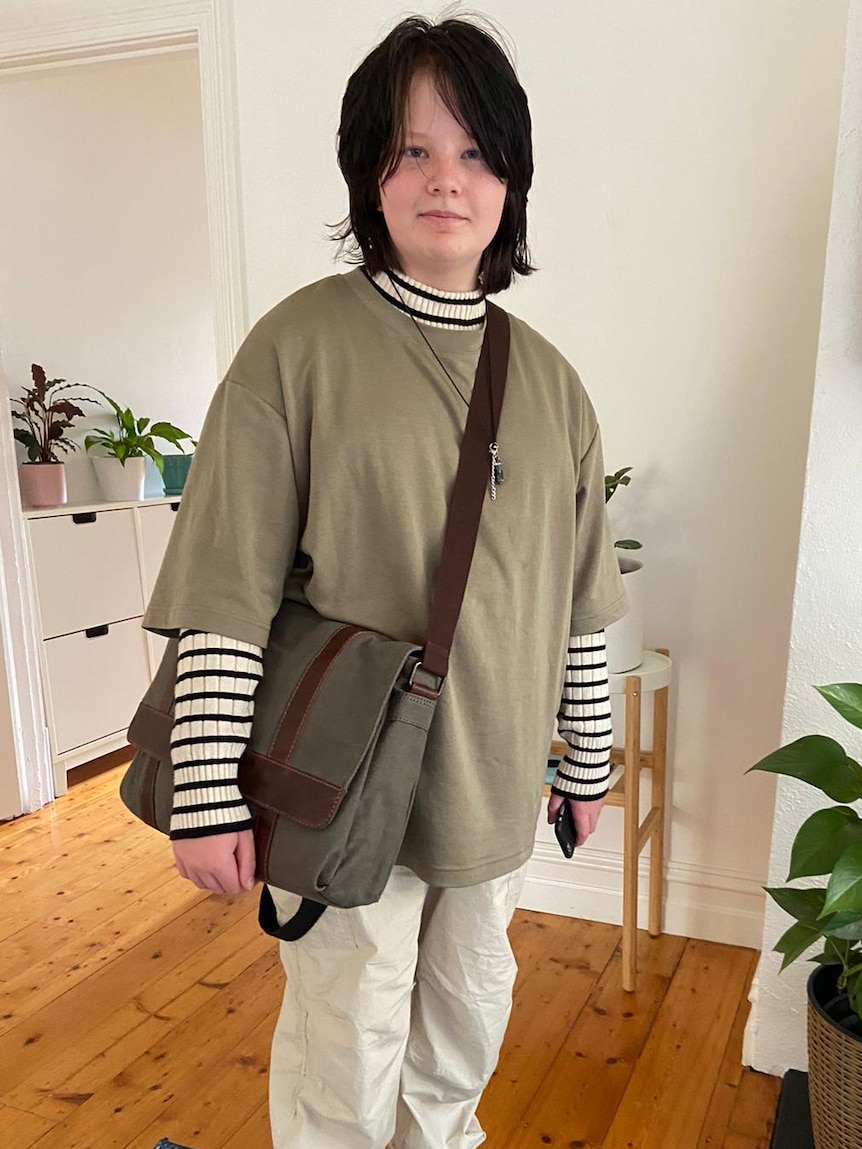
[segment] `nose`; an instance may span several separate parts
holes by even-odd
[[[438,156],[426,166],[425,172],[427,181],[428,189],[431,194],[458,195],[461,189],[461,176],[457,161],[450,158]]]

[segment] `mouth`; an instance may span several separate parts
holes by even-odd
[[[438,211],[430,211],[419,214],[424,218],[441,219],[462,220],[466,218],[454,212]]]

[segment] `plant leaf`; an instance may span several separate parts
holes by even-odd
[[[191,439],[190,435],[168,422],[155,422],[150,429],[150,434],[155,438],[161,438],[165,440],[176,444],[182,440]]]
[[[625,539],[616,541],[614,545],[618,548],[628,550],[636,550],[642,548],[642,544],[635,540]]]
[[[841,683],[815,688],[838,713],[857,728],[862,728],[862,684],[854,683]]]
[[[784,955],[781,967],[781,972],[820,938],[820,931],[798,921],[786,931],[774,946],[774,951]]]
[[[846,849],[837,860],[828,884],[825,903],[821,915],[846,910],[855,910],[862,916],[862,844],[856,844]]]
[[[802,889],[790,887],[788,888],[766,888],[766,892],[775,900],[778,905],[798,921],[809,925],[821,932],[819,920],[824,906],[826,893],[825,888]]]
[[[822,933],[831,938],[854,941],[862,941],[862,914],[858,911],[851,910],[837,913],[821,925]]]
[[[141,443],[141,450],[152,458],[160,474],[163,474],[163,456],[154,446],[149,438]]]
[[[862,841],[862,821],[853,810],[845,805],[818,810],[804,822],[797,832],[792,847],[788,882],[800,877],[831,874],[838,859],[847,847]]]
[[[85,412],[69,400],[60,400],[52,403],[49,411],[64,415],[69,421],[74,417],[85,417]]]
[[[107,431],[97,429],[85,437],[84,443],[85,451],[89,451],[93,445],[106,445],[112,438]]]
[[[862,1017],[862,976],[857,974],[848,978],[847,987],[848,996],[851,1007],[858,1016]]]
[[[835,964],[836,958],[828,953],[829,952],[825,950],[820,953],[810,957],[806,960],[822,965]]]
[[[810,735],[799,739],[769,754],[749,769],[775,773],[801,780],[820,790],[833,800],[844,803],[856,801],[862,797],[862,767],[847,755],[842,746],[833,739],[820,735]]]

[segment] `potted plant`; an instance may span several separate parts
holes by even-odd
[[[152,459],[161,475],[164,470],[164,457],[155,446],[154,440],[160,439],[178,446],[183,451],[182,442],[187,439],[196,447],[196,442],[190,435],[167,421],[152,423],[148,417],[136,418],[130,409],[122,407],[103,391],[92,388],[106,400],[113,409],[116,421],[116,430],[97,429],[85,438],[85,448],[89,453],[92,447],[100,447],[105,454],[92,456],[101,488],[106,498],[113,501],[136,501],[144,499],[146,456]]]
[[[808,978],[808,1027],[809,1087],[814,1135],[818,1149],[853,1149],[862,1144],[862,1110],[858,1104],[862,1089],[862,820],[849,804],[862,799],[862,768],[835,739],[809,734],[772,753],[750,768],[792,777],[808,783],[839,804],[820,809],[804,821],[794,838],[787,882],[802,878],[827,877],[826,886],[767,888],[767,892],[795,921],[773,948],[783,955],[782,971],[815,944],[821,948],[810,960],[818,965]],[[862,683],[842,683],[815,688],[848,723],[862,730]]]
[[[630,608],[624,617],[606,628],[608,665],[610,673],[624,673],[637,667],[643,660],[644,588],[641,561],[620,554],[618,560]],[[626,467],[613,474],[605,476],[605,502],[608,503],[619,487],[630,485],[632,467]],[[622,551],[640,550],[642,545],[638,540],[622,539],[615,542],[615,546]]]
[[[59,394],[79,385],[67,384],[65,379],[48,380],[41,365],[31,364],[32,387],[25,389],[23,397],[12,398],[12,418],[26,425],[14,428],[14,438],[27,449],[28,460],[19,464],[19,481],[23,505],[31,507],[59,506],[67,502],[65,464],[58,456],[58,452],[67,453],[80,447],[67,434],[75,419],[86,415],[76,402],[96,402],[86,397],[66,395],[60,399]]]

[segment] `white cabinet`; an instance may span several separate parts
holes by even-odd
[[[141,572],[145,605],[149,602],[167,545],[179,503],[176,499],[172,501],[139,507],[138,520],[140,544]],[[154,673],[161,660],[167,641],[164,637],[145,632]]]
[[[30,536],[42,628],[42,638],[49,639],[113,621],[141,616],[144,608],[136,541],[133,509],[82,512],[35,519],[30,522]]]
[[[41,629],[43,690],[57,794],[66,791],[66,769],[126,745],[126,732],[136,706],[157,668],[166,640],[143,631],[141,624],[169,538],[179,500],[175,498],[131,503],[104,503],[25,512]]]
[[[68,754],[110,735],[125,735],[132,715],[150,681],[148,652],[139,617],[49,639],[44,644],[45,665],[51,688],[55,756]]]

